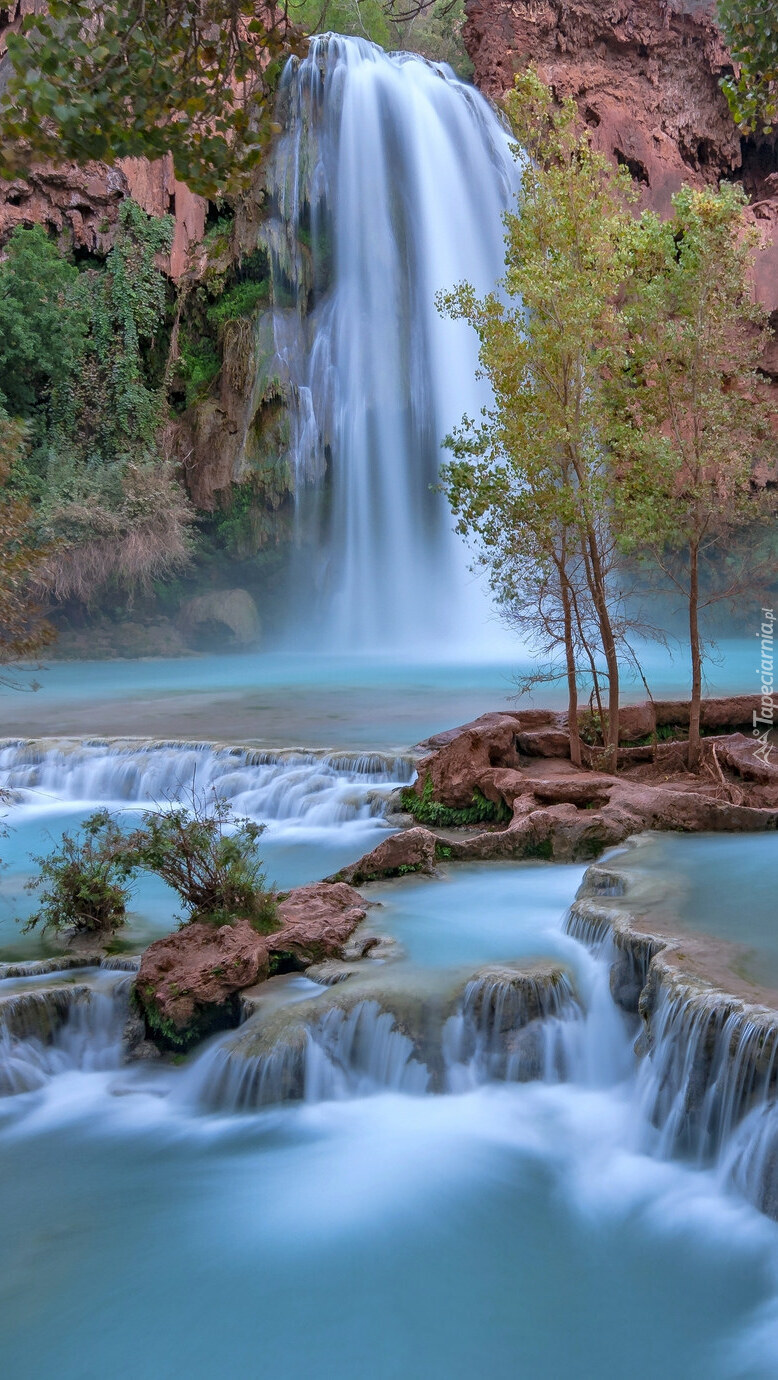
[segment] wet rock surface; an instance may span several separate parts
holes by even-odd
[[[272,971],[287,969],[303,970],[311,964],[341,957],[348,941],[366,916],[366,905],[357,892],[345,884],[316,883],[293,890],[278,903],[279,928],[271,934],[259,934],[246,919],[217,927],[201,923],[190,923],[150,945],[143,955],[135,988],[135,1002],[144,1017],[148,1034],[164,1048],[188,1047],[216,1029],[237,1025],[240,1018],[239,993],[268,977]]]
[[[421,745],[434,749],[421,759],[413,791],[421,814],[434,802],[451,811],[466,810],[479,799],[491,803],[506,823],[501,827],[472,828],[445,835],[446,856],[454,859],[527,858],[585,861],[638,832],[655,829],[740,832],[778,829],[778,765],[757,755],[758,742],[744,732],[759,704],[755,696],[740,696],[704,701],[701,720],[705,733],[702,772],[692,776],[686,769],[683,736],[689,725],[689,704],[681,701],[660,701],[625,708],[622,737],[651,736],[654,741],[621,749],[619,774],[608,774],[594,766],[577,768],[569,760],[566,717],[562,714],[491,714]],[[678,741],[658,741],[658,731],[677,730]],[[350,872],[356,876],[369,864],[363,859]],[[596,765],[597,749],[587,749],[590,760]]]
[[[437,838],[429,829],[412,827],[390,836],[356,863],[344,868],[330,880],[342,881],[357,886],[369,881],[415,873],[433,874],[435,867]]]

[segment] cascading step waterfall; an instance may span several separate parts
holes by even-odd
[[[477,348],[468,326],[440,318],[435,294],[467,279],[481,293],[494,290],[502,274],[504,254],[502,215],[512,202],[520,178],[508,131],[487,100],[445,66],[408,54],[388,54],[365,40],[329,35],[313,39],[306,60],[291,59],[281,82],[279,117],[285,127],[269,176],[274,212],[265,230],[274,278],[275,358],[260,360],[259,393],[278,378],[294,401],[291,458],[297,497],[298,587],[287,621],[311,645],[349,651],[473,651],[498,633],[489,623],[487,596],[467,571],[467,555],[444,499],[436,493],[443,439],[465,411],[475,416],[489,396],[476,378]]]
[[[280,1102],[362,1096],[385,1089],[408,1093],[458,1091],[495,1079],[516,1083],[539,1079],[553,1082],[566,1075],[574,1062],[571,1052],[580,1041],[583,1012],[567,972],[555,964],[490,966],[467,978],[452,974],[434,979],[403,967],[398,973],[390,969],[367,975],[357,974],[323,992],[305,978],[296,1000],[281,1006],[272,991],[251,1004],[247,1021],[234,1033],[219,1038],[191,1067],[184,1094],[186,1100],[208,1110],[248,1111]]]

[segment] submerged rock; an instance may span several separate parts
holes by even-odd
[[[255,601],[247,589],[238,588],[227,590],[217,590],[196,597],[186,603],[180,610],[179,621],[181,629],[192,645],[198,648],[224,645],[245,648],[256,646],[261,638],[261,624]]]
[[[246,1006],[247,1019],[238,1032],[205,1053],[192,1070],[191,1090],[198,1105],[242,1111],[281,1101],[361,1095],[387,1088],[405,1092],[438,1092],[490,1078],[521,1080],[566,1072],[558,1035],[562,1025],[581,1014],[568,977],[559,964],[493,965],[472,975],[367,969],[361,964],[345,983],[336,981],[325,991],[291,1003],[279,979],[255,990]]]

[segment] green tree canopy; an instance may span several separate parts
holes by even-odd
[[[491,385],[494,400],[479,420],[466,418],[446,443],[455,457],[442,468],[443,483],[462,532],[474,536],[498,597],[547,652],[561,652],[568,686],[571,753],[577,758],[577,681],[584,670],[593,676],[600,718],[613,760],[618,742],[620,600],[614,582],[615,541],[610,524],[610,479],[605,442],[609,425],[602,376],[621,367],[621,324],[616,300],[627,271],[625,252],[630,215],[631,183],[627,170],[614,172],[606,158],[594,152],[571,99],[559,108],[549,90],[531,69],[518,77],[506,104],[525,158],[517,209],[506,216],[506,271],[502,293],[479,300],[467,283],[440,299],[444,313],[467,320],[479,336],[481,369]],[[600,687],[602,659],[607,667],[608,714]]]
[[[674,217],[666,222],[646,212],[631,230],[632,279],[623,310],[627,341],[627,365],[608,382],[614,425],[610,438],[615,475],[614,492],[620,527],[626,548],[643,552],[663,574],[665,586],[680,592],[688,610],[692,681],[689,753],[691,767],[699,765],[703,650],[700,628],[700,611],[722,597],[758,597],[758,572],[746,549],[742,566],[736,560],[736,537],[760,519],[770,496],[754,487],[760,461],[767,461],[773,447],[765,385],[757,370],[765,342],[766,313],[752,298],[750,270],[757,234],[746,229],[742,213],[746,198],[741,189],[725,184],[720,191],[683,189],[674,197]]]
[[[719,0],[718,13],[721,26],[739,70],[736,75],[724,79],[722,84],[736,122],[748,132],[769,132],[778,121],[778,11],[774,0]]]
[[[23,172],[32,159],[85,163],[92,158],[110,163],[123,156],[159,157],[171,151],[178,177],[204,195],[214,195],[230,180],[240,183],[259,159],[271,130],[270,110],[279,64],[297,40],[283,8],[258,0],[49,0],[46,10],[25,17],[20,32],[8,34],[9,75],[0,106],[0,174],[7,177]]]

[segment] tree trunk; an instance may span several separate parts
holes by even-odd
[[[699,628],[699,551],[697,543],[693,543],[690,548],[689,615],[689,635],[692,671],[692,680],[689,727],[688,762],[691,771],[699,771],[701,756],[701,731],[702,663]]]
[[[563,575],[562,585],[563,622],[568,692],[568,730],[571,762],[577,766],[581,766],[581,744],[578,720],[578,694],[572,622],[571,594],[566,580]]]
[[[596,611],[608,677],[608,730],[606,744],[606,757],[610,768],[614,773],[618,767],[619,721],[619,699],[620,695],[618,654],[609,611],[606,585],[596,533],[589,527],[587,535],[589,549],[592,599]]]

